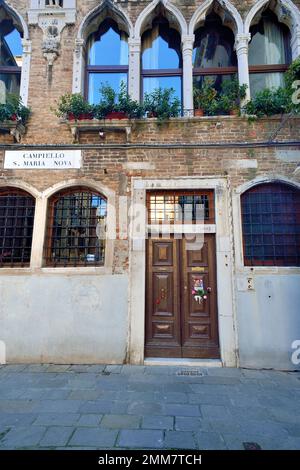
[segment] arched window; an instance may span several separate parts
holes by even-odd
[[[28,266],[30,263],[34,218],[35,206],[35,201],[34,197],[22,190],[15,188],[0,188],[0,267]]]
[[[13,21],[6,12],[4,8],[0,6],[0,103],[5,103],[6,101],[7,93],[19,94],[20,90],[21,71],[22,63],[22,57],[23,49],[22,51],[21,32],[16,27]]]
[[[251,41],[249,45],[249,59],[250,87],[252,95],[265,88],[277,88],[284,85],[284,81],[283,74],[287,69],[291,61],[292,56],[290,42],[291,39],[289,29],[283,24],[279,22],[275,14],[271,10],[266,10],[261,16],[260,22],[250,28],[251,37]]]
[[[194,87],[201,88],[205,76],[211,77],[213,87],[220,91],[222,82],[225,78],[229,78],[237,72],[237,58],[234,49],[234,35],[230,28],[223,26],[222,22],[219,16],[214,13],[210,13],[207,17],[203,27],[196,30],[195,35],[195,40],[193,54],[193,67]]]
[[[82,187],[77,187],[58,192],[49,199],[47,231],[46,237],[45,256],[47,265],[57,266],[100,265],[104,264],[105,250],[106,217],[107,211],[107,200],[101,194]]]
[[[109,18],[102,22],[98,30],[89,36],[87,44],[87,69],[86,92],[89,102],[95,104],[99,102],[100,98],[99,88],[105,83],[109,85],[118,92],[122,81],[127,84],[128,66],[128,35],[118,27],[117,23]]]
[[[278,183],[266,183],[254,187],[244,193],[241,198],[244,254],[244,263],[248,266],[300,266],[300,190],[286,184]]]
[[[168,20],[162,16],[158,16],[153,20],[151,29],[147,29],[142,36],[142,86],[143,94],[151,92],[157,88],[173,88],[177,97],[181,100],[182,92],[182,66],[181,43],[180,35],[175,29],[170,28]]]

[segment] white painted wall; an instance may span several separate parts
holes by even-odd
[[[127,295],[128,283],[126,275],[69,275],[26,274],[22,275],[0,275],[0,341],[5,343],[6,362],[104,363],[121,363],[125,361],[128,325],[127,318]]]
[[[251,368],[270,368],[286,370],[300,370],[300,365],[293,365],[291,358],[293,352],[292,343],[296,340],[300,340],[300,274],[265,274],[256,274],[252,277],[254,289],[249,291],[243,290],[237,290],[237,312],[238,334],[240,366]],[[243,277],[238,277],[238,284],[241,289],[244,282]]]

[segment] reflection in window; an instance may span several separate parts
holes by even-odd
[[[278,22],[277,17],[269,10],[263,13],[261,20],[258,24],[252,27],[250,31],[252,38],[249,47],[250,88],[253,95],[264,88],[277,88],[284,85],[284,73],[291,61],[290,34],[288,28],[284,25]]]
[[[148,192],[147,195],[148,220],[149,224],[170,224],[177,223],[181,224],[186,223],[213,223],[214,219],[214,212],[213,191],[182,191],[178,192],[166,191],[157,191],[155,192]]]
[[[152,28],[146,31],[142,37],[142,83],[143,93],[150,93],[157,88],[174,88],[176,97],[177,96],[181,102],[182,89],[181,81],[182,71],[181,40],[178,32],[170,27],[168,20],[159,15],[152,23]]]
[[[127,83],[128,65],[128,35],[119,29],[117,23],[110,19],[106,19],[95,33],[91,34],[88,40],[87,47],[87,74],[88,84],[87,89],[88,99],[90,103],[95,104],[99,102],[100,98],[99,88],[105,83],[111,86],[115,91],[119,92],[121,81]]]
[[[236,54],[234,50],[234,35],[232,31],[223,25],[221,20],[218,15],[213,13],[207,16],[204,26],[199,28],[195,33],[195,40],[193,54],[193,66],[194,86],[201,88],[204,80],[205,76],[209,76],[212,81],[212,86],[220,92],[222,81],[237,71],[237,61]]]
[[[78,188],[71,191],[65,191],[54,195],[49,202],[48,225],[45,253],[47,264],[55,266],[99,265],[104,264],[106,223],[107,203],[106,199],[101,195],[82,188]]]
[[[251,189],[244,193],[241,198],[243,231],[244,251],[244,259],[245,265],[252,266],[300,266],[300,190],[285,184],[273,183],[271,184],[262,184]]]
[[[0,267],[28,266],[30,263],[35,204],[35,199],[30,195],[25,192],[18,189],[0,189]]]
[[[0,7],[0,14],[3,19],[0,23],[0,103],[5,103],[6,99],[7,93],[19,94],[22,62],[22,49],[21,36],[20,34],[14,25],[12,20],[7,16],[3,8]]]

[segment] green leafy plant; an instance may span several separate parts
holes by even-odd
[[[179,99],[175,96],[175,90],[172,88],[160,88],[162,87],[154,89],[151,93],[145,93],[144,100],[144,111],[148,117],[157,117],[158,121],[163,121],[168,119],[171,117],[175,117],[179,116],[181,104]]]
[[[226,113],[235,112],[239,112],[240,106],[243,99],[245,99],[247,90],[247,84],[240,85],[238,80],[236,77],[232,79],[227,79],[222,82],[221,91],[219,98],[219,107],[221,111]]]
[[[142,117],[144,113],[143,106],[129,96],[126,83],[122,80],[119,93],[116,92],[112,87],[107,84],[102,84],[100,89],[100,93],[101,97],[100,102],[95,107],[95,116],[99,119],[103,119],[112,113],[123,113],[124,117],[134,118],[138,118]]]
[[[9,121],[20,121],[24,124],[26,123],[29,117],[31,112],[30,108],[23,105],[22,100],[19,95],[13,94],[8,94],[6,99],[6,103],[0,105],[0,122]]]
[[[202,110],[204,114],[209,114],[212,110],[213,103],[215,102],[217,94],[217,90],[213,86],[213,79],[205,78],[202,85],[200,88],[194,87],[193,91],[194,109]]]
[[[251,116],[256,116],[259,118],[266,116],[270,116],[278,114],[282,114],[286,112],[289,106],[290,101],[291,97],[288,88],[284,88],[272,89],[266,88],[256,94],[254,98],[245,105],[244,109],[246,113]]]
[[[297,102],[299,99],[300,93],[295,91],[299,89],[300,73],[300,56],[292,63],[288,69],[285,74],[285,84],[288,92],[290,96],[289,104],[286,111],[295,114],[300,114],[300,103],[295,102],[294,97],[296,92],[297,96]]]
[[[117,109],[122,112],[126,113],[129,118],[139,118],[143,117],[144,113],[144,106],[138,103],[138,101],[134,100],[129,96],[126,83],[122,80],[120,88],[120,91],[118,95]]]
[[[53,110],[58,117],[73,119],[85,118],[89,119],[93,118],[94,111],[93,106],[88,103],[80,93],[72,94],[67,93],[61,96],[57,104],[57,108]]]

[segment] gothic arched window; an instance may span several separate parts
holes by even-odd
[[[126,32],[122,31],[114,20],[108,18],[102,22],[98,30],[89,36],[87,44],[87,61],[86,94],[90,103],[95,104],[99,102],[100,98],[100,89],[102,84],[107,84],[118,92],[122,81],[127,84],[128,68],[128,36]]]
[[[195,40],[193,54],[193,67],[194,87],[201,88],[205,77],[210,77],[213,86],[217,91],[221,91],[221,84],[224,79],[229,78],[237,72],[237,58],[234,49],[234,35],[230,28],[223,26],[222,22],[219,16],[214,13],[208,15],[203,26],[197,29],[195,33]]]
[[[167,19],[162,16],[158,16],[153,20],[151,29],[146,30],[142,36],[142,88],[143,94],[151,92],[155,89],[160,88],[173,88],[177,97],[181,100],[182,92],[182,65],[181,42],[180,34],[174,29],[170,27]]]
[[[251,37],[251,41],[249,45],[249,57],[250,89],[253,96],[255,93],[266,88],[277,88],[284,85],[284,73],[287,69],[291,61],[290,33],[288,27],[279,22],[275,14],[271,10],[266,10],[262,15],[260,21],[250,29]]]

